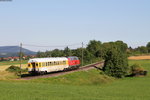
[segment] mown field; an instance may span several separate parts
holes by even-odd
[[[20,61],[4,61],[0,62],[0,72],[3,71],[12,65],[19,66],[20,66]],[[23,60],[22,63],[22,68],[27,68],[27,60]]]
[[[99,71],[95,69],[93,69],[93,70],[81,72],[77,72],[62,76],[58,77],[48,78],[43,79],[25,80],[1,80],[0,83],[0,100],[149,100],[150,98],[150,87],[149,85],[150,81],[150,77],[149,73],[146,77],[135,77],[133,78],[129,77],[122,79],[115,79],[104,75]],[[150,72],[150,60],[137,60],[139,61],[130,60],[129,63],[131,64],[136,63],[141,64],[144,68]]]

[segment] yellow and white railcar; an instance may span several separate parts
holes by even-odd
[[[38,58],[30,59],[28,62],[28,72],[31,73],[44,73],[49,72],[60,71],[64,70],[64,69],[69,67],[68,63],[68,59],[65,57],[51,57],[49,58]]]

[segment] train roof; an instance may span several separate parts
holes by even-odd
[[[52,57],[48,58],[34,58],[29,60],[28,63],[37,62],[44,62],[57,61],[62,61],[69,60],[65,57]]]

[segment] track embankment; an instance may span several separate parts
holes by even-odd
[[[43,75],[30,76],[28,75],[23,75],[21,79],[25,80],[29,80],[33,79],[42,78],[54,77],[67,74],[79,71],[84,71],[89,70],[95,68],[100,68],[98,69],[102,68],[103,64],[103,62],[98,62],[96,63],[84,66],[74,70],[67,71],[63,71],[50,73]]]

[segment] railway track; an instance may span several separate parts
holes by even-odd
[[[67,74],[79,71],[87,70],[95,68],[100,69],[101,69],[103,65],[103,60],[102,62],[98,62],[93,64],[87,65],[74,70],[67,71],[63,71],[50,73],[43,75],[30,76],[29,74],[27,75],[23,75],[21,79],[26,80],[28,80],[40,78],[45,78],[58,76]]]

